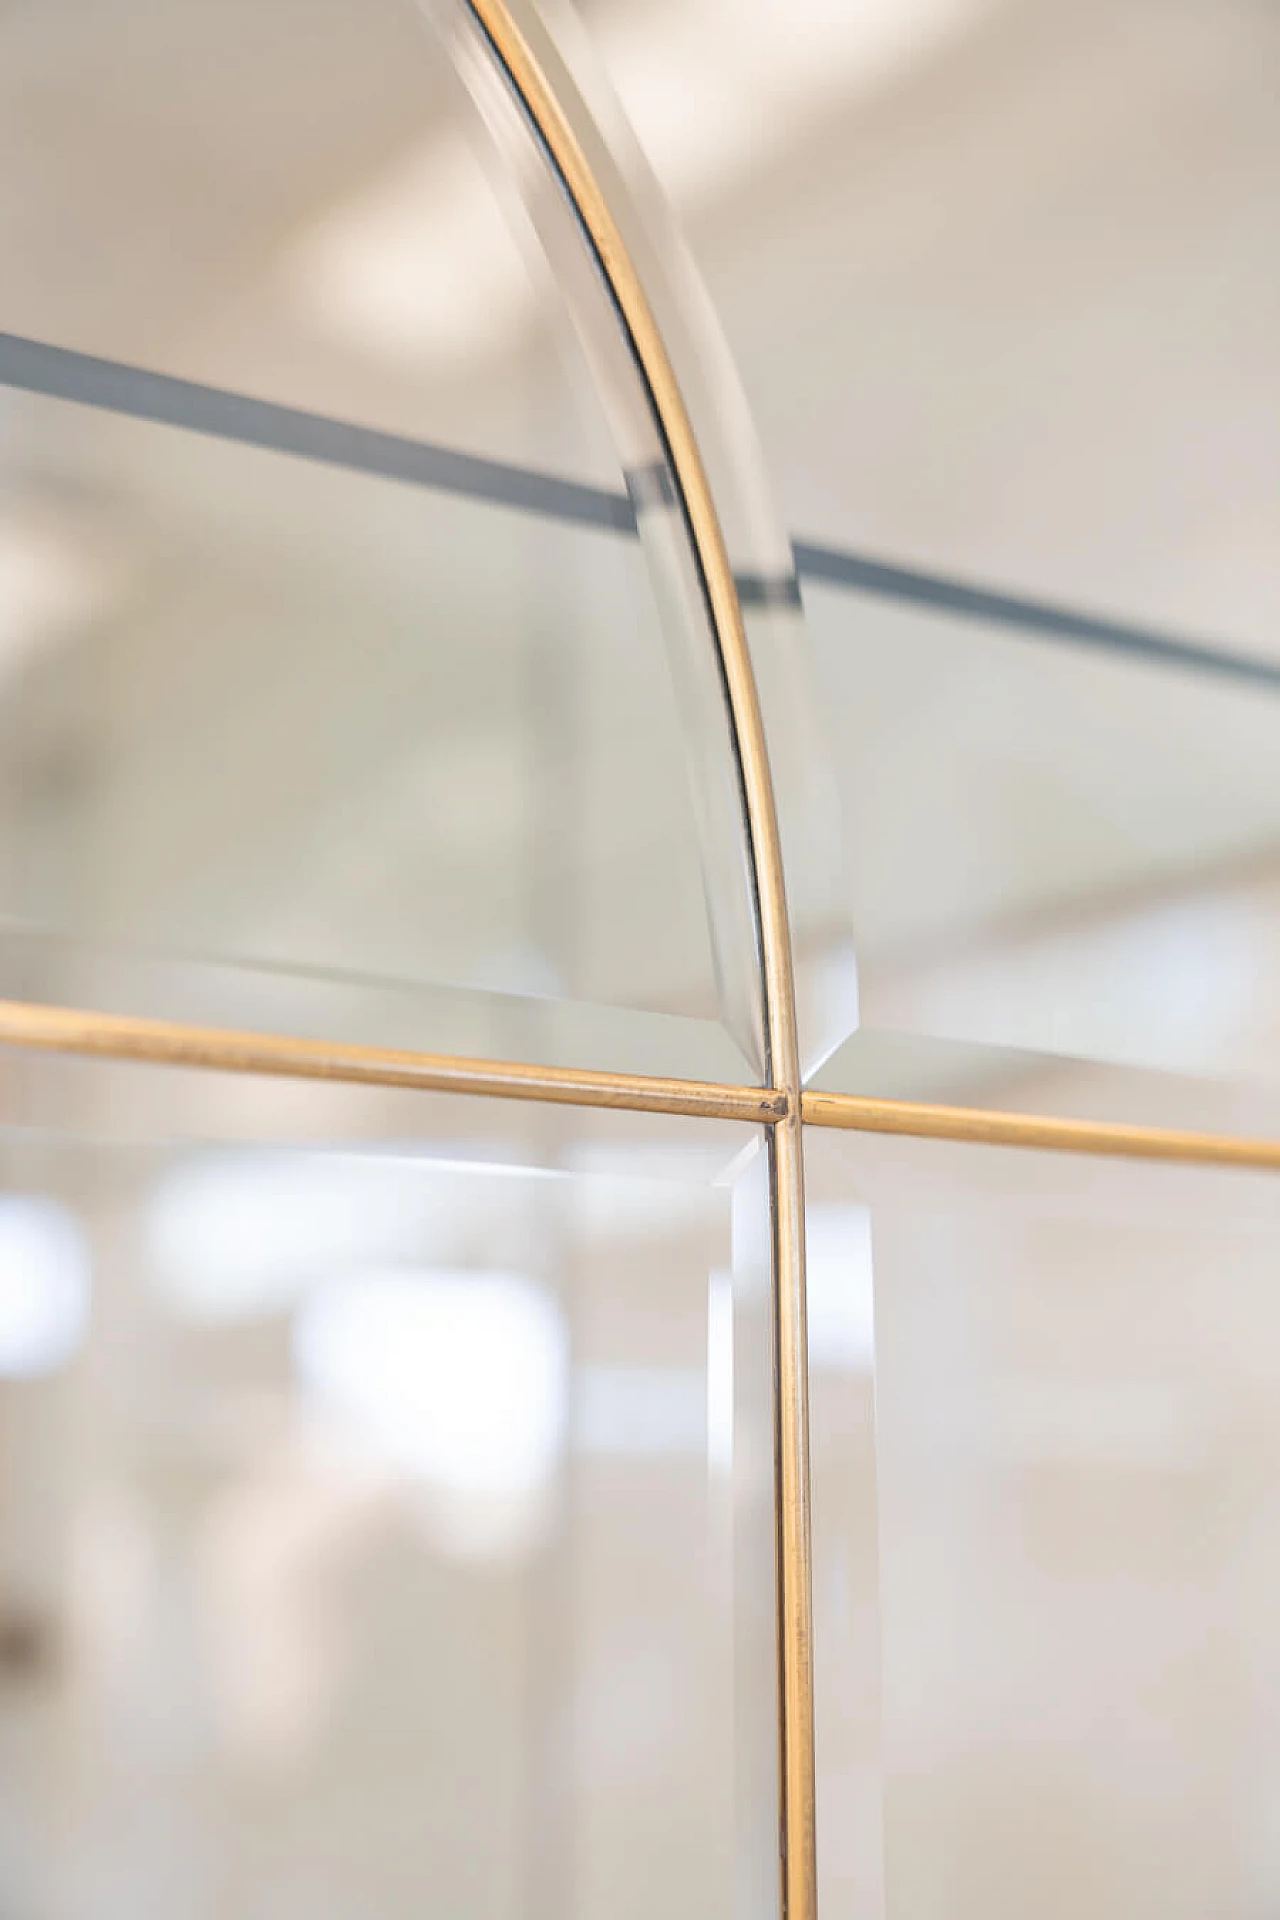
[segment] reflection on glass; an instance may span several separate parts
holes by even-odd
[[[83,1067],[64,1082],[41,1062],[34,1071],[60,1131],[8,1129],[0,1207],[0,1905],[6,1914],[262,1916],[581,1913],[768,1913],[776,1896],[771,1583],[738,1603],[738,1572],[771,1556],[768,1313],[756,1256],[768,1238],[755,1155],[750,1130],[686,1121],[645,1123],[423,1098],[383,1109],[416,1118],[416,1146],[368,1140],[357,1097],[347,1146],[158,1137],[128,1073]],[[181,1076],[193,1115],[218,1112],[218,1076]],[[9,1109],[34,1118],[40,1090],[13,1078]],[[753,1884],[763,1832],[768,1877]]]
[[[763,724],[792,924],[802,1062],[817,1061],[842,1039],[856,1020],[856,985],[850,963],[846,905],[839,893],[838,819],[815,678],[789,540],[779,517],[742,383],[697,267],[663,195],[689,190],[689,160],[722,146],[728,122],[694,131],[695,116],[671,113],[681,67],[703,64],[697,42],[656,15],[632,22],[599,17],[584,31],[568,8],[552,10],[553,33],[533,0],[510,0],[510,10],[552,85],[594,173],[657,326],[709,482],[728,561],[734,575]],[[660,435],[638,393],[630,349],[622,342],[594,271],[585,272],[577,234],[512,126],[509,104],[479,78],[484,61],[464,63],[579,323],[624,458],[656,581],[664,582],[686,642],[673,650],[699,814],[725,1014],[749,1057],[752,995],[736,968],[756,942],[732,873],[740,858],[715,723],[719,702],[715,636],[698,616],[704,603],[681,516],[671,514],[665,470],[668,421]],[[779,119],[751,100],[753,60],[785,94],[799,63],[824,62],[846,38],[843,22],[833,38],[820,20],[751,43],[755,23],[743,20],[734,42],[735,72],[721,104],[731,101],[730,122],[756,136]],[[464,7],[440,0],[436,10],[474,50],[474,24]],[[743,713],[744,736],[755,731]]]
[[[0,64],[0,156],[16,187],[0,241],[0,332],[294,407],[337,420],[617,484],[617,473],[580,359],[566,353],[552,284],[516,215],[516,204],[486,166],[467,101],[419,8],[405,0],[333,5],[314,18],[287,6],[267,20],[174,0],[159,20],[132,0],[113,0],[88,15],[5,21]]]
[[[381,979],[600,1001],[715,1018],[717,1003],[684,757],[641,551],[633,539],[529,516],[47,400],[16,399],[9,408],[9,444],[17,466],[39,465],[68,564],[23,534],[0,705],[5,752],[0,912],[5,917],[178,957],[191,954]],[[96,503],[86,527],[62,526],[56,506],[63,493]]]
[[[1036,1912],[1108,1916],[1266,1914],[1280,1893],[1274,1802],[1280,1747],[1274,1704],[1274,1616],[1280,1596],[1280,1477],[1275,1446],[1277,1190],[1265,1176],[1091,1161],[1077,1156],[826,1136],[809,1140],[814,1204],[868,1208],[875,1294],[875,1477],[839,1422],[852,1411],[814,1382],[822,1853],[836,1882],[869,1804],[848,1758],[876,1725],[876,1630],[858,1598],[879,1573],[887,1912],[993,1920]],[[837,1592],[838,1567],[852,1569],[852,1586]]]
[[[41,1196],[14,1194],[0,1198],[0,1379],[52,1374],[69,1362],[84,1338],[90,1293],[89,1259],[75,1216],[58,1203]]]
[[[1274,688],[911,606],[813,583],[804,590],[838,764],[864,1026],[1194,1073],[1280,1075],[1279,886],[1276,851],[1280,820],[1280,700]]]
[[[754,945],[738,789],[714,650],[661,439],[583,242],[526,131],[497,141],[457,81],[449,54],[408,0],[265,26],[178,0],[161,27],[114,0],[97,19],[0,30],[0,144],[23,179],[24,222],[0,236],[0,744],[3,748],[0,918],[168,956],[605,1004],[726,1022],[747,1060],[758,1057]],[[538,211],[546,201],[561,223],[551,273]]]

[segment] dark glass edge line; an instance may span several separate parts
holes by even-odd
[[[140,368],[16,335],[0,333],[0,385],[479,501],[565,523],[635,535],[637,510],[655,503],[653,475],[636,474],[624,493]],[[826,585],[1120,655],[1148,664],[1198,673],[1274,691],[1280,690],[1280,665],[1256,656],[978,586],[799,539],[793,549],[799,581]],[[737,585],[743,608],[795,606],[799,598],[796,576],[739,575]]]
[[[793,550],[800,579],[906,602],[973,621],[1034,631],[1046,637],[1117,653],[1143,661],[1280,689],[1280,665],[1255,655],[1171,635],[1152,628],[1098,617],[1055,605],[871,559],[850,552],[797,540]]]
[[[0,333],[0,384],[218,438],[578,524],[633,533],[636,527],[634,506],[624,494],[402,436],[13,335]]]

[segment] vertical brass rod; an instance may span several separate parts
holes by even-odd
[[[766,1078],[788,1099],[788,1114],[771,1129],[770,1142],[773,1254],[779,1690],[781,1902],[784,1920],[816,1920],[816,1869],[806,1311],[805,1307],[803,1169],[798,1048],[792,956],[776,805],[758,695],[739,600],[712,492],[684,398],[657,323],[613,213],[561,104],[503,0],[465,0],[554,165],[612,295],[668,450],[719,654],[740,774],[753,876],[763,985]]]

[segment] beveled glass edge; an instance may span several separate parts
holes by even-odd
[[[752,1083],[753,1067],[725,1026],[714,1018],[547,994],[520,993],[246,955],[175,951],[0,917],[0,1000],[75,1007],[220,1030],[266,1032],[469,1059],[516,1059],[524,1064],[581,1071],[597,1070],[734,1085]]]

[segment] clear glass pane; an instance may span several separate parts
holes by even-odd
[[[875,1494],[865,1446],[850,1454],[818,1375],[814,1392],[820,1737],[828,1761],[819,1848],[837,1865],[871,1798],[855,1801],[844,1755],[881,1749],[887,1911],[921,1920],[993,1920],[1027,1914],[1242,1916],[1270,1912],[1280,1889],[1275,1811],[1280,1749],[1272,1670],[1280,1579],[1275,1276],[1280,1187],[1268,1177],[931,1143],[810,1136],[810,1190],[844,1327],[845,1407],[875,1384]],[[820,1584],[843,1556],[863,1597],[878,1570],[883,1737],[877,1725],[875,1615]]]
[[[1274,8],[1247,0],[1181,0],[1175,7],[1071,1],[895,0],[882,11],[801,0],[789,7],[745,6],[728,45],[715,7],[602,11],[601,40],[659,171],[689,213],[713,292],[750,392],[791,529],[813,541],[1271,654],[1280,620],[1280,501],[1274,451],[1280,428],[1280,279],[1271,240],[1280,204],[1280,25]],[[687,119],[669,110],[675,88],[694,105]]]
[[[806,583],[805,594],[838,768],[863,1027],[1204,1075],[1280,1079],[1280,889],[1273,854],[1280,818],[1280,678],[1271,670],[1227,672],[1204,660],[1165,657],[924,608],[900,598]]]
[[[0,928],[0,999],[33,1000],[133,1016],[262,1032],[295,1031],[344,1042],[558,1066],[734,1082],[747,1071],[742,1054],[723,1025],[708,1020],[539,995],[461,989],[293,966],[255,966],[188,957],[166,959],[129,946],[63,937],[10,923]]]
[[[768,1243],[752,1129],[426,1099],[7,1057],[0,1235],[0,1430],[1,1905],[12,1914],[202,1916],[616,1915],[770,1913],[776,1902],[768,1311],[759,1250]]]
[[[736,18],[729,39],[713,8],[698,20],[691,11],[589,12],[584,27],[568,7],[540,8],[534,0],[510,0],[510,8],[553,84],[614,217],[676,376],[705,470],[738,596],[764,727],[792,929],[802,1061],[818,1061],[856,1025],[856,983],[851,980],[847,915],[841,894],[838,805],[791,545],[778,512],[742,382],[696,260],[667,201],[668,191],[684,213],[678,184],[662,166],[673,142],[694,169],[714,158],[727,132],[731,149],[745,129],[764,129],[771,116],[751,95],[751,66],[762,53],[772,71],[803,46],[812,21],[797,36],[779,14],[783,45],[774,48],[749,11]],[[602,368],[602,386],[616,396],[634,389],[631,366],[613,361]],[[686,110],[709,81],[715,98],[709,119]],[[433,0],[446,19],[466,14],[456,0]],[[718,917],[730,922],[729,904],[721,902]]]
[[[819,1910],[866,1920],[879,1920],[885,1911],[883,1763],[881,1749],[881,1668],[878,1516],[876,1490],[876,1395],[870,1216],[864,1199],[829,1153],[825,1137],[812,1127],[806,1131],[806,1271],[808,1311],[818,1869]]]
[[[530,141],[500,151],[453,75],[449,55],[409,0],[275,13],[112,0],[89,10],[9,11],[0,25],[0,153],[8,218],[0,221],[0,723],[4,739],[0,917],[146,953],[554,997],[727,1022],[748,1058],[756,1054],[754,952],[736,780],[719,684],[668,487],[627,480],[662,454],[629,365],[628,432],[597,401],[599,344],[580,345],[588,295],[558,291],[526,204],[551,191]],[[595,281],[588,296],[617,330]],[[591,278],[574,230],[578,279]]]
[[[331,0],[319,10],[286,0],[266,18],[242,0],[217,8],[196,0],[105,0],[72,9],[9,8],[0,34],[0,151],[4,164],[0,330],[69,351],[63,378],[76,378],[74,356],[84,354],[392,432],[618,485],[617,467],[580,357],[563,353],[553,289],[520,221],[511,187],[490,169],[450,63],[410,0]],[[32,364],[6,341],[0,360],[17,369]]]
[[[961,582],[1033,597],[1261,660],[1276,684],[1279,618],[1280,256],[1269,243],[1280,206],[1280,15],[1252,0],[1184,0],[1178,6],[897,0],[873,7],[808,0],[725,9],[693,0],[685,6],[603,6],[591,26],[655,169],[685,220],[761,430],[814,627],[826,621],[821,586],[835,551],[862,580],[913,570],[920,601]],[[814,1064],[857,1023],[846,919],[852,909],[867,1020],[880,1026],[887,968],[946,966],[946,985],[914,981],[905,1025],[975,1033],[977,985],[958,976],[984,934],[1005,949],[1038,878],[1060,899],[1063,855],[1087,849],[1090,827],[1014,772],[1040,751],[1040,708],[1018,674],[991,689],[972,625],[941,633],[922,674],[919,714],[903,711],[895,669],[917,666],[923,647],[883,601],[850,598],[843,621],[858,680],[824,669],[818,701],[844,787],[854,872],[821,906],[822,807],[797,814],[785,723],[795,661],[775,679],[758,651],[784,817],[805,822],[788,847],[788,876],[805,1001],[806,1065]],[[1116,1033],[1160,1044],[1145,1063],[1180,1064],[1175,1018],[1152,1038],[1137,988],[1099,1036],[1089,1013],[1110,1000],[1120,959],[1093,968],[1072,954],[1046,979],[1048,961],[982,994],[994,1022],[1033,1000],[1036,1027],[1019,1044],[1109,1052]],[[1055,747],[1045,777],[1083,790],[1094,766],[1109,857],[1129,840],[1128,812],[1104,735],[1129,724],[1125,700],[1102,671],[1082,736],[1069,688],[1061,724],[1075,736],[1065,774]],[[968,734],[981,697],[992,702],[991,742],[956,769],[950,720]],[[1149,741],[1167,744],[1169,766],[1194,757],[1153,689]],[[1189,835],[1174,881],[1200,895],[1205,838]],[[1204,721],[1230,786],[1243,776],[1208,698]],[[1085,892],[1110,889],[1109,858],[1098,858]],[[1186,935],[1201,950],[1236,941],[1208,930]],[[1136,854],[1151,854],[1139,795]],[[1276,972],[1264,941],[1256,968],[1264,982]],[[1255,847],[1265,859],[1272,823],[1261,818]],[[1125,947],[1148,946],[1145,924]],[[999,899],[977,898],[999,876]]]

